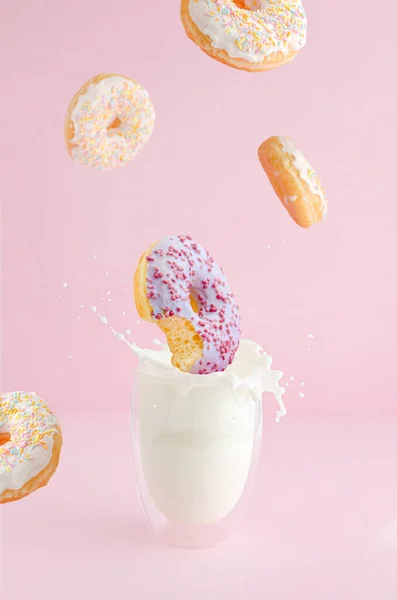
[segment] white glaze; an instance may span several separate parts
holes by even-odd
[[[300,150],[296,148],[290,139],[285,137],[280,136],[279,138],[284,150],[292,159],[292,163],[297,170],[299,174],[300,179],[308,185],[310,192],[318,197],[321,202],[320,210],[322,211],[322,215],[325,216],[327,209],[327,204],[324,192],[320,184],[315,172]],[[293,202],[292,198],[297,199],[297,196],[284,197]]]
[[[298,197],[295,195],[292,196],[284,195],[284,203],[287,207],[289,202],[294,202],[296,201]]]

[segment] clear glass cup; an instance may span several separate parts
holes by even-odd
[[[251,391],[243,386],[236,388],[221,383],[223,379],[211,379],[212,376],[183,375],[180,379],[167,377],[161,371],[149,372],[139,363],[135,375],[130,427],[132,442],[135,478],[144,512],[156,537],[170,545],[188,548],[212,547],[225,540],[238,529],[245,511],[254,479],[262,436],[262,401],[253,399]]]

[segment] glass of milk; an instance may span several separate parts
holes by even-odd
[[[277,418],[286,412],[280,398],[284,390],[277,385],[283,373],[270,370],[271,360],[257,344],[242,339],[236,358],[226,371],[209,375],[193,375],[181,372],[171,366],[169,349],[165,346],[156,351],[142,351],[136,371],[131,416],[131,430],[135,477],[144,512],[156,536],[166,543],[174,546],[195,548],[212,547],[225,540],[239,525],[253,481],[262,437],[262,392],[270,391],[279,396],[281,410]]]

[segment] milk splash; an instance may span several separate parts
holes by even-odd
[[[272,358],[264,352],[261,346],[250,340],[242,339],[240,345],[233,362],[225,371],[204,375],[194,375],[180,371],[171,365],[171,353],[167,345],[155,340],[156,350],[146,349],[141,349],[133,342],[128,341],[123,333],[117,332],[109,323],[106,317],[100,314],[95,306],[91,306],[91,310],[96,313],[100,321],[110,329],[116,338],[126,344],[139,360],[141,371],[150,375],[158,375],[167,380],[177,381],[180,388],[181,395],[186,394],[194,387],[209,385],[216,385],[225,386],[234,390],[245,388],[255,402],[260,401],[263,393],[268,392],[273,394],[279,406],[276,415],[275,421],[279,422],[281,417],[286,415],[287,411],[282,399],[285,389],[278,384],[283,375],[283,371],[271,370]]]

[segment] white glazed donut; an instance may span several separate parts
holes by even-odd
[[[62,442],[62,433],[57,419],[39,396],[34,393],[13,392],[0,394],[0,504],[21,499],[41,487],[46,485],[56,470],[58,465]]]
[[[258,72],[275,68],[291,61],[306,43],[306,15],[300,0],[181,0],[181,17],[186,33],[203,51],[216,60],[234,68],[251,72]]]
[[[154,125],[155,115],[153,104],[147,91],[138,83],[124,76],[101,74],[88,81],[77,93],[72,100],[67,111],[65,127],[65,135],[68,152],[74,161],[84,165],[100,169],[114,169],[125,165],[140,152],[152,133]]]

